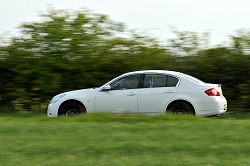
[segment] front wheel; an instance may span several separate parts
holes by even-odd
[[[60,112],[61,115],[70,116],[74,116],[81,113],[86,112],[86,110],[84,106],[76,102],[69,102],[65,104],[64,104],[61,109]]]
[[[191,104],[187,102],[178,102],[174,103],[171,105],[170,106],[167,110],[167,112],[170,112],[174,114],[175,115],[191,114],[195,114],[195,112]]]

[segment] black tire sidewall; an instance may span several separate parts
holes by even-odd
[[[168,112],[170,112],[174,114],[176,113],[178,109],[182,109],[186,111],[185,112],[184,114],[194,114],[194,111],[192,107],[189,103],[185,102],[177,102],[173,104],[172,104],[167,111]]]
[[[68,103],[67,103],[64,105],[63,106],[61,109],[60,113],[63,115],[66,115],[67,110],[74,109],[78,110],[77,111],[76,114],[79,114],[85,112],[85,108],[81,105],[78,103],[74,102],[70,102]]]

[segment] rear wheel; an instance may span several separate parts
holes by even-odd
[[[175,115],[192,114],[195,114],[194,110],[191,104],[187,102],[181,101],[177,102],[176,102],[171,105],[170,106],[167,110],[167,112],[173,113]]]
[[[76,102],[69,102],[65,104],[64,104],[61,109],[60,111],[61,115],[70,116],[74,116],[81,113],[86,112],[86,110],[84,106]]]

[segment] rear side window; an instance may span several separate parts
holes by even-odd
[[[176,78],[172,76],[157,74],[146,74],[143,82],[143,88],[147,88],[164,87],[175,87],[178,83],[179,80]]]

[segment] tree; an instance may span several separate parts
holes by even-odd
[[[137,35],[132,33],[126,37],[120,37],[119,34],[125,30],[124,26],[120,23],[113,22],[107,16],[99,14],[92,14],[87,10],[70,12],[66,10],[56,10],[49,8],[48,12],[41,15],[43,21],[39,22],[24,23],[20,26],[21,32],[21,36],[13,37],[9,45],[5,46],[0,52],[0,57],[5,57],[3,63],[15,65],[0,68],[2,72],[10,73],[11,77],[8,77],[8,82],[3,82],[5,88],[11,82],[12,87],[3,92],[9,95],[10,103],[14,106],[16,110],[35,110],[39,108],[44,108],[52,97],[58,93],[71,90],[99,86],[114,77],[125,72],[135,70],[165,67],[164,61],[170,57],[165,54],[165,49],[159,45],[156,41],[148,37]],[[10,74],[6,74],[1,76],[6,78]]]
[[[178,29],[174,27],[172,27],[172,33],[174,33],[176,37],[176,38],[168,40],[168,47],[170,51],[173,55],[181,56],[185,56],[196,55],[196,53],[202,49],[207,48],[208,48],[209,44],[209,33],[207,32],[205,32],[201,35],[196,32],[186,31],[178,31]]]
[[[240,30],[237,30],[235,35],[231,35],[230,37],[232,41],[231,43],[231,47],[234,49],[237,54],[250,54],[250,30],[242,29],[238,29]]]

